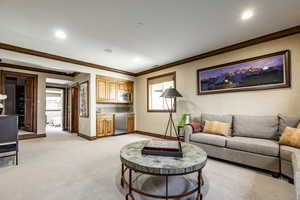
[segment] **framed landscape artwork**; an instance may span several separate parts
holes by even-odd
[[[261,56],[230,63],[220,65],[202,69],[197,70],[197,75],[198,95],[202,95],[220,93],[230,92],[247,91],[260,90],[280,88],[285,88],[290,87],[290,72],[289,52],[288,50]]]
[[[81,83],[79,87],[79,94],[80,110],[80,117],[88,118],[89,116],[89,82],[87,81],[82,83]]]

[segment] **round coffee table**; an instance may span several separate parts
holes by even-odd
[[[178,198],[190,195],[198,191],[197,199],[202,199],[201,189],[201,185],[203,185],[202,170],[206,163],[207,159],[207,154],[203,150],[198,147],[194,145],[182,142],[181,143],[183,155],[183,158],[168,157],[158,156],[142,155],[141,151],[145,144],[150,140],[145,140],[147,141],[142,141],[131,143],[127,145],[122,148],[120,154],[120,158],[122,163],[121,178],[121,186],[124,187],[124,183],[128,185],[129,189],[128,193],[126,195],[126,200],[128,200],[129,196],[134,199],[132,191],[148,197],[163,199],[169,199]],[[152,194],[146,193],[132,186],[132,171],[137,172],[143,174],[158,176],[166,176],[166,194],[162,195]],[[189,174],[193,173],[198,171],[197,185],[190,191],[180,194],[173,195],[168,193],[168,176],[177,176]],[[128,174],[128,182],[126,179],[125,174],[126,170],[129,170]]]

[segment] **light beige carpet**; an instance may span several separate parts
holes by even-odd
[[[121,136],[103,138],[93,141],[89,141],[68,133],[59,132],[55,132],[50,134],[45,138],[22,141],[20,143],[20,161],[19,166],[14,166],[12,162],[13,158],[0,159],[0,200],[7,200],[114,200],[125,199],[122,190],[118,187],[120,170],[119,150],[125,144],[147,138],[148,137],[133,134]],[[281,179],[276,179],[268,175],[255,170],[241,167],[223,162],[209,159],[204,171],[206,183],[205,187],[205,200],[219,200],[223,199],[230,200],[294,200],[294,186]]]

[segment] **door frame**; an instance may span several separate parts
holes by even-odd
[[[38,93],[38,75],[36,74],[31,74],[27,73],[10,71],[2,70],[1,73],[1,92],[4,93],[5,93],[5,78],[9,75],[11,75],[24,78],[24,77],[29,78],[33,78],[34,90],[33,88],[34,93],[33,104],[33,114],[34,112],[33,119],[33,131],[34,135],[37,135],[37,111]]]
[[[47,86],[46,84],[46,89],[48,88],[59,89],[63,91],[63,108],[62,113],[63,111],[62,115],[63,119],[62,117],[62,130],[66,131],[67,130],[69,129],[64,127],[68,127],[68,120],[69,122],[68,113],[69,109],[68,106],[69,108],[68,101],[68,97],[67,88],[63,87],[53,86]]]
[[[77,85],[75,85],[71,87],[71,92],[70,90],[71,94],[70,96],[71,98],[71,115],[70,119],[71,119],[70,127],[70,131],[71,133],[75,133],[79,134],[79,119],[80,115],[79,110],[79,86]],[[77,98],[75,98],[77,102],[77,107],[74,111],[73,106],[74,104],[73,103],[74,99],[73,94],[73,89],[76,90],[77,90]],[[73,119],[75,116],[73,118],[73,114],[74,116],[76,112],[77,114],[77,118],[75,123],[75,127],[74,127],[73,128],[74,123]],[[73,129],[75,128],[75,130]]]

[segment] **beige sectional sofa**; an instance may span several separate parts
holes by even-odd
[[[203,114],[201,116],[201,121],[209,120],[210,121],[219,121],[231,124],[230,137],[216,135],[204,133],[193,133],[192,127],[188,125],[184,127],[184,135],[185,141],[199,146],[207,152],[208,156],[241,164],[269,171],[275,177],[283,175],[289,178],[291,182],[294,180],[298,199],[300,200],[300,149],[295,148],[278,144],[278,140],[282,132],[286,126],[296,127],[300,120],[300,117],[290,117],[282,115],[274,116],[258,116],[236,115],[225,115]]]

